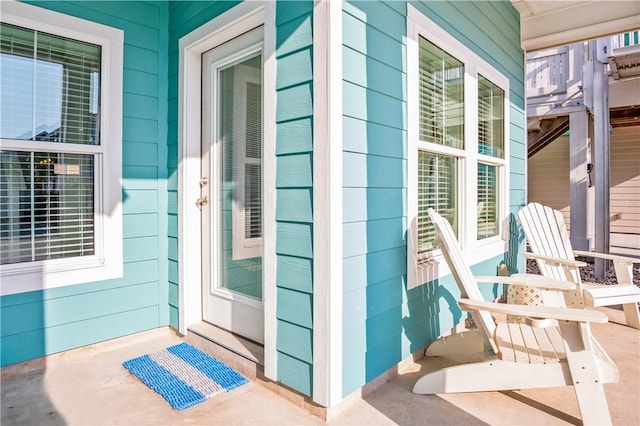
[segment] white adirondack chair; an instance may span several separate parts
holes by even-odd
[[[585,424],[610,424],[611,420],[602,383],[618,382],[618,369],[591,334],[589,322],[606,323],[607,316],[599,311],[561,307],[514,305],[489,302],[484,301],[476,281],[464,261],[460,248],[449,223],[433,210],[429,208],[429,214],[438,234],[438,243],[460,289],[461,295],[459,306],[466,311],[470,311],[484,341],[490,349],[486,354],[486,361],[452,366],[426,374],[417,381],[413,393],[426,394],[510,390],[564,386],[574,386],[582,418]],[[541,278],[532,282],[548,290],[573,289],[576,284]],[[495,322],[490,313],[519,315],[528,317],[527,323]],[[520,284],[531,284],[527,280],[530,276],[523,274],[509,277]],[[493,277],[500,282],[507,281],[505,277]]]
[[[600,253],[573,250],[562,213],[558,211],[538,203],[530,203],[518,212],[518,217],[532,252],[525,253],[526,257],[535,259],[542,274],[547,277],[562,280],[570,280],[578,285],[581,291],[577,293],[577,297],[567,299],[567,306],[573,307],[592,306],[596,307],[622,304],[624,311],[627,325],[635,328],[640,329],[640,317],[638,306],[640,299],[640,288],[633,284],[633,263],[640,263],[640,259]],[[589,283],[582,283],[579,268],[587,265],[583,262],[576,261],[574,256],[581,256],[605,259],[613,261],[618,285],[605,285]]]

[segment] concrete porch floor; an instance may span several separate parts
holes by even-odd
[[[299,425],[320,424],[324,422],[254,381],[244,386],[182,411],[175,411],[161,398],[121,367],[122,362],[136,356],[159,350],[184,340],[167,329],[159,329],[5,367],[1,371],[1,425],[108,424],[291,424]],[[328,423],[336,425],[427,425],[500,424],[504,425],[581,424],[575,395],[571,387],[520,391],[473,393],[425,396],[410,393],[413,385],[420,376],[445,364],[444,359],[423,359],[408,366],[395,378],[364,398],[354,401]],[[593,332],[620,369],[620,383],[604,385],[613,422],[618,425],[640,425],[640,331],[613,323],[593,326]],[[606,309],[611,319],[622,320],[621,311]]]

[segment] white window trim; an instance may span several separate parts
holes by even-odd
[[[411,5],[407,5],[407,64],[408,152],[407,213],[408,217],[407,264],[408,288],[410,289],[450,274],[450,269],[440,250],[434,250],[419,256],[417,251],[418,179],[417,157],[419,148],[432,151],[460,157],[458,206],[459,212],[459,240],[466,260],[472,265],[503,254],[505,250],[505,243],[501,236],[508,216],[509,184],[509,147],[510,143],[509,128],[509,79]],[[418,84],[419,50],[418,44],[420,35],[464,63],[465,73],[464,82],[465,152],[454,148],[419,141],[419,88]],[[477,99],[478,95],[478,73],[504,90],[504,159],[478,154],[478,124]],[[497,236],[477,240],[477,214],[471,213],[477,210],[477,165],[479,160],[486,164],[499,165],[498,208],[500,229]]]
[[[85,146],[74,144],[17,141],[5,139],[0,140],[0,149],[22,149],[55,152],[95,153],[95,238],[95,255],[7,265],[0,266],[1,285],[0,296],[122,277],[123,273],[122,208],[121,192],[122,160],[122,100],[123,46],[124,34],[121,30],[23,3],[11,1],[2,3],[2,22],[95,44],[101,45],[101,77],[100,146]]]

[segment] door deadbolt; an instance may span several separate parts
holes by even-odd
[[[208,181],[208,177],[204,176],[206,177],[202,177],[199,182],[201,187],[202,187],[208,184],[209,180]]]
[[[208,202],[208,197],[206,196],[205,196],[198,198],[196,201],[196,206],[201,207],[207,204]]]

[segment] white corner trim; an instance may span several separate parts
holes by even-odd
[[[314,285],[313,340],[313,401],[329,408],[336,405],[342,400],[342,221],[343,214],[342,199],[342,2],[326,0],[315,1],[313,20],[313,68],[314,118],[313,141],[314,149],[313,162],[314,238],[313,281]]]
[[[264,65],[264,157],[273,161],[264,161],[264,224],[275,224],[275,2],[255,2],[242,3],[208,22],[180,39],[179,45],[178,138],[178,230],[179,332],[185,335],[189,326],[202,320],[201,227],[200,211],[194,203],[200,197],[201,115],[201,82],[202,54],[210,49],[260,25],[264,24]],[[264,226],[263,289],[263,299],[265,311],[265,375],[273,380],[276,376],[275,353],[276,332],[275,321],[275,231],[273,226]]]

